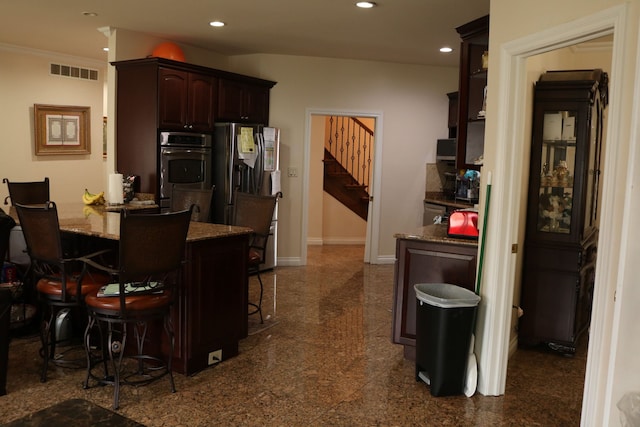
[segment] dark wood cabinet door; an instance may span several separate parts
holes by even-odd
[[[216,98],[217,88],[217,81],[214,77],[202,74],[189,73],[187,120],[187,126],[189,130],[207,132],[213,129],[215,120],[214,113],[214,102]]]
[[[255,123],[268,124],[269,89],[257,86],[245,86],[245,116],[248,121]]]
[[[396,258],[393,317],[393,342],[407,346],[415,347],[416,329],[416,309],[417,299],[414,289],[414,285],[420,283],[447,283],[457,285],[473,291],[475,283],[477,252],[477,247],[472,245],[461,245],[429,242],[413,240],[398,239],[396,243]]]
[[[244,86],[241,82],[225,79],[219,79],[218,106],[218,116],[219,120],[236,121],[240,121],[244,120],[244,107],[243,109]]]
[[[568,345],[573,342],[577,334],[576,316],[578,308],[578,296],[580,289],[580,277],[579,273],[581,260],[579,247],[558,248],[551,246],[530,244],[525,247],[525,263],[523,271],[522,296],[522,307],[524,313],[519,322],[519,340],[526,345],[535,345],[541,342],[553,342]]]
[[[218,121],[234,121],[250,123],[268,124],[269,100],[269,88],[245,82],[221,78],[219,81],[218,104]]]
[[[171,130],[183,130],[187,121],[187,106],[189,77],[189,73],[184,71],[160,68],[159,73],[159,86],[158,90],[159,104],[159,126],[164,129]]]
[[[159,98],[159,125],[161,129],[187,131],[199,131],[205,132],[213,130],[214,116],[214,103],[216,92],[215,78],[207,75],[171,69],[161,68],[160,73],[158,94]]]

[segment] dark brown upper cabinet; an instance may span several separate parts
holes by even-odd
[[[456,28],[461,38],[458,104],[457,141],[456,168],[461,169],[472,169],[479,170],[482,165],[484,149],[485,115],[486,108],[488,48],[489,30],[489,17],[488,15]]]
[[[219,81],[218,100],[218,112],[217,110],[218,121],[225,121],[255,123],[267,125],[269,112],[269,95],[271,86],[244,81],[221,78]]]
[[[168,130],[180,130],[198,132],[209,132],[213,130],[214,122],[214,104],[216,100],[217,84],[217,79],[210,75],[177,70],[163,67],[159,69],[159,122],[160,128]]]

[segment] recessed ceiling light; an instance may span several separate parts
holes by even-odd
[[[221,27],[225,26],[225,23],[221,21],[211,21],[209,24],[210,26],[215,27]]]
[[[109,50],[109,48],[108,47],[104,47],[102,50],[105,52],[108,52]]]
[[[372,8],[376,6],[376,4],[375,2],[367,1],[360,1],[356,3],[356,6],[360,8]]]
[[[449,53],[453,51],[453,49],[449,47],[443,47],[439,49],[441,51],[439,52],[445,53]]]
[[[82,12],[83,17],[84,16],[93,17],[97,17],[98,15],[97,13],[93,12]]]

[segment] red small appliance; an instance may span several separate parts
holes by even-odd
[[[479,234],[478,225],[478,214],[477,210],[467,209],[458,210],[451,213],[448,220],[448,228],[447,233],[449,237],[472,239],[478,239]]]

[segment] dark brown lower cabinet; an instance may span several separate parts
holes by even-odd
[[[174,309],[175,346],[173,360],[173,371],[189,375],[208,367],[219,354],[221,361],[238,355],[238,342],[248,334],[247,275],[248,234],[188,242],[187,247],[187,262],[185,266],[182,292]]]
[[[521,305],[524,311],[519,323],[519,345],[532,346],[544,343],[561,352],[574,353],[580,335],[585,332],[589,325],[594,287],[597,234],[595,233],[583,245],[563,247],[531,244],[525,247],[526,255],[523,276]]]
[[[475,284],[477,257],[477,245],[437,242],[409,239],[396,239],[396,254],[392,333],[392,342],[404,345],[405,358],[415,360],[416,320],[416,296],[413,285],[420,283],[448,283],[460,286],[473,291]]]

